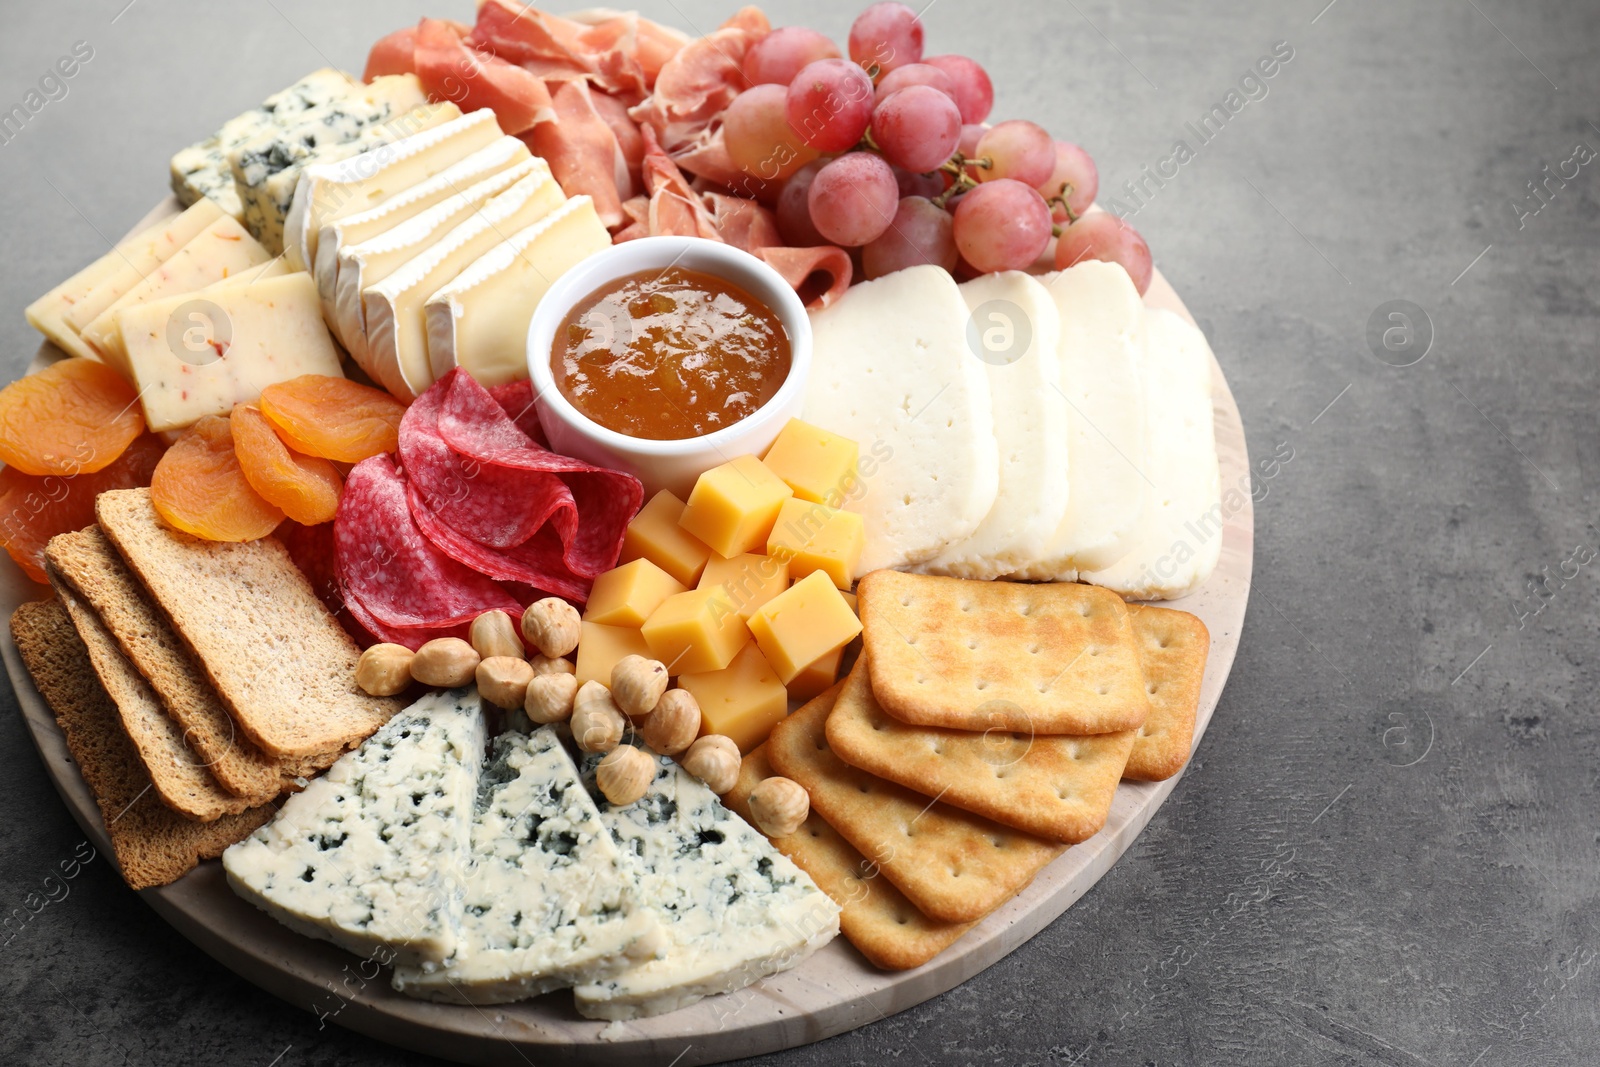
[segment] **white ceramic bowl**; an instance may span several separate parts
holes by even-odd
[[[624,242],[591,256],[559,278],[538,305],[530,323],[527,356],[541,424],[553,450],[593,463],[635,474],[644,484],[647,497],[664,488],[685,499],[701,472],[744,454],[758,454],[768,447],[790,418],[800,415],[813,352],[809,317],[795,292],[778,273],[760,259],[730,245],[701,238],[655,237]],[[610,280],[647,270],[663,270],[671,266],[704,272],[736,283],[773,310],[787,333],[791,348],[791,371],[773,398],[747,418],[702,437],[677,440],[649,440],[632,437],[604,427],[579,412],[558,389],[549,363],[556,332],[573,306]]]

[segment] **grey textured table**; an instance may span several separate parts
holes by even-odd
[[[1031,117],[1089,148],[1102,168],[1102,200],[1121,200],[1210,337],[1241,404],[1258,471],[1256,582],[1239,660],[1213,724],[1178,790],[1137,844],[1086,898],[1024,948],[953,993],[849,1035],[773,1057],[774,1063],[1271,1064],[1489,1067],[1600,1063],[1600,736],[1595,725],[1600,435],[1596,434],[1600,169],[1600,7],[1551,0],[1207,2],[1074,0],[976,4],[944,0],[926,13],[932,51],[969,51],[996,72],[999,116]],[[38,342],[20,314],[31,297],[96,256],[162,195],[168,154],[307,70],[328,63],[359,69],[372,39],[420,14],[471,17],[466,0],[332,5],[290,0],[254,5],[101,0],[69,5],[7,3],[0,110],[9,110],[76,41],[90,42],[94,58],[0,150],[5,377],[20,375]],[[27,924],[0,932],[0,1060],[8,1064],[422,1064],[253,989],[176,936],[96,859]],[[0,903],[9,914],[75,851],[81,838],[43,774],[7,687],[0,715]],[[842,37],[857,3],[771,3],[774,23],[806,22]],[[727,11],[707,0],[643,4],[655,17],[703,32]],[[1270,79],[1245,79],[1274,48],[1291,56]]]

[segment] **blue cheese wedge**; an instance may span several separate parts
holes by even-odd
[[[709,995],[736,990],[794,966],[838,933],[840,908],[803,872],[773,848],[766,839],[725,807],[707,787],[669,759],[658,757],[657,775],[643,799],[622,809],[611,805],[595,789],[594,770],[601,757],[591,756],[584,761],[584,779],[615,842],[633,865],[639,888],[665,931],[665,955],[610,977],[576,987],[576,1008],[584,1017],[617,1021],[645,1017],[685,1007]]]
[[[553,727],[543,727],[530,736],[514,732],[497,738],[493,757],[482,778],[472,828],[473,865],[466,881],[461,934],[454,960],[444,968],[396,967],[393,987],[408,995],[438,1001],[478,1004],[510,1002],[609,975],[655,955],[661,944],[658,923],[638,902],[629,872]]]
[[[399,714],[300,793],[289,798],[273,821],[225,851],[222,862],[233,891],[292,929],[362,955],[406,965],[438,964],[450,958],[458,944],[464,882],[469,862],[471,817],[487,738],[477,691],[470,688],[429,695]]]

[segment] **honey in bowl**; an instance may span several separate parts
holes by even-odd
[[[719,276],[674,266],[627,275],[610,281],[576,303],[563,320],[552,345],[551,368],[557,387],[579,412],[596,423],[630,437],[653,440],[680,440],[708,435],[752,415],[775,396],[790,373],[791,342],[776,312],[737,284]]]

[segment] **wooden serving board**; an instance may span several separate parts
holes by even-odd
[[[913,971],[883,972],[869,965],[841,936],[794,970],[670,1014],[610,1027],[578,1017],[569,994],[557,993],[526,1002],[479,1009],[417,1001],[398,994],[354,957],[331,945],[294,934],[229,891],[219,861],[207,862],[172,885],[141,891],[146,902],[203,951],[252,983],[324,1019],[392,1044],[467,1064],[615,1065],[708,1064],[802,1045],[860,1027],[921,1003],[977,975],[1048,925],[1088,891],[1130,845],[1182,778],[1159,783],[1122,783],[1104,830],[1048,866],[1023,893],[987,918],[933,961]],[[1223,489],[1238,488],[1244,502],[1225,520],[1220,564],[1203,589],[1170,605],[1199,615],[1212,637],[1194,740],[1198,745],[1223,691],[1237,649],[1251,580],[1253,529],[1248,457],[1240,415],[1219,365],[1213,365],[1216,431]],[[30,732],[50,776],[76,821],[104,854],[112,854],[96,804],[72,761],[53,715],[30,681],[6,626],[0,629],[0,650]],[[50,595],[7,559],[0,563],[0,609],[6,620],[21,602]],[[1193,318],[1158,272],[1145,302]],[[176,209],[169,199],[142,222],[141,227]],[[46,343],[32,369],[61,356]]]

